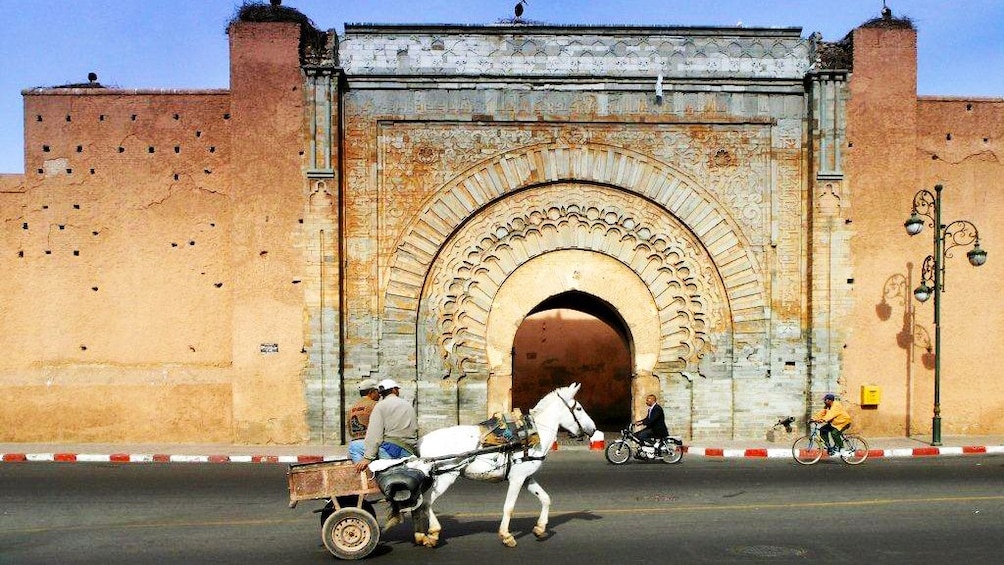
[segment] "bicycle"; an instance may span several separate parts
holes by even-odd
[[[868,458],[869,448],[866,440],[856,433],[842,433],[844,449],[834,453],[823,439],[819,431],[820,425],[812,421],[810,433],[795,440],[792,447],[792,453],[795,460],[801,465],[811,465],[817,462],[825,455],[829,456],[838,455],[846,463],[850,465],[857,465],[862,463]]]

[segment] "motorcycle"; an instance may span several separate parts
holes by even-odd
[[[672,436],[657,439],[641,440],[637,436],[631,426],[621,431],[621,437],[608,444],[605,449],[605,456],[608,462],[615,465],[623,465],[632,458],[643,460],[661,460],[666,463],[673,464],[681,461],[684,453],[683,442],[681,438]]]

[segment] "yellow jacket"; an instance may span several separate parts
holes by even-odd
[[[834,427],[842,430],[852,422],[851,418],[849,414],[839,401],[834,400],[829,408],[824,408],[813,415],[812,419],[830,423]]]

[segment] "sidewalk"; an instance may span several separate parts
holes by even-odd
[[[284,464],[313,462],[346,458],[346,445],[284,445],[164,444],[34,444],[0,444],[0,463],[13,463],[29,461],[50,462],[179,463],[263,463]],[[867,438],[870,446],[869,457],[925,457],[1004,453],[1004,436],[944,436],[941,447],[930,446],[930,437]],[[728,459],[733,458],[788,458],[792,457],[790,442],[746,441],[698,441],[686,446],[688,456]],[[596,451],[599,457],[605,444],[600,441],[585,441],[563,440],[553,448],[559,451]],[[606,433],[607,441],[616,438],[614,434]]]

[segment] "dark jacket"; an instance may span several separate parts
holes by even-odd
[[[653,437],[660,438],[668,436],[668,430],[665,423],[664,412],[660,405],[657,403],[652,405],[647,416],[641,420],[642,425],[651,430]]]

